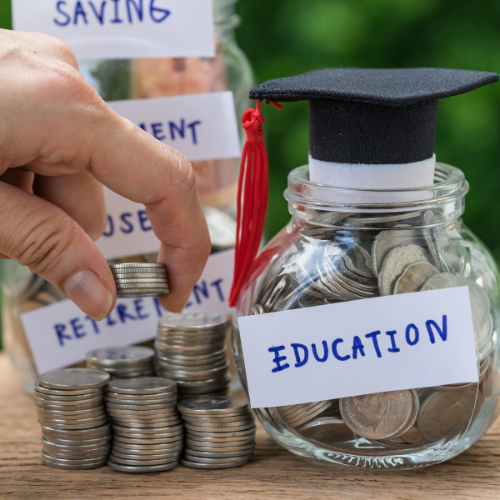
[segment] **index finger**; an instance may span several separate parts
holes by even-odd
[[[164,307],[171,311],[178,312],[184,308],[195,284],[200,277],[210,252],[210,240],[205,217],[199,199],[193,170],[189,161],[178,152],[157,140],[127,120],[118,116],[108,107],[99,123],[99,141],[95,141],[92,149],[89,170],[102,183],[115,192],[135,202],[145,204],[152,227],[161,244],[159,256],[160,262],[165,263],[168,271],[171,294],[160,299]]]

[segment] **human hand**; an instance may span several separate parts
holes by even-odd
[[[64,43],[47,35],[0,30],[0,257],[17,260],[64,292],[92,319],[101,320],[111,312],[116,300],[116,289],[112,275],[106,261],[94,242],[105,230],[107,218],[101,183],[122,196],[145,205],[154,231],[161,242],[159,262],[166,263],[171,293],[159,299],[164,308],[179,313],[188,301],[192,288],[200,276],[210,252],[210,240],[191,165],[181,154],[157,140],[127,120],[114,113],[79,73],[75,56]]]

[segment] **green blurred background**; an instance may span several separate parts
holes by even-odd
[[[251,61],[257,82],[272,78],[288,76],[314,69],[328,67],[400,67],[435,66],[500,72],[500,2],[493,0],[474,2],[467,0],[240,0],[236,8],[243,21],[237,32],[238,42]],[[465,95],[441,100],[435,151],[439,160],[463,169],[471,185],[464,220],[488,246],[500,261],[500,234],[497,220],[500,210],[500,84],[488,86]],[[270,107],[266,109],[266,129],[271,175],[271,186],[266,237],[270,238],[288,221],[289,215],[282,194],[286,186],[287,173],[295,167],[307,162],[308,144],[308,103],[289,104],[280,112]],[[10,28],[10,0],[0,0],[0,27]]]

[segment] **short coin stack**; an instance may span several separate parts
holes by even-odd
[[[102,371],[87,369],[68,369],[49,372],[41,376],[35,386],[34,399],[42,429],[42,462],[46,465],[57,468],[75,470],[96,468],[106,465],[111,446],[111,431],[104,405],[104,389],[109,380],[109,375]]]
[[[212,398],[196,398],[185,400],[179,403],[178,408],[185,422],[186,432],[186,440],[183,457],[181,464],[188,467],[204,469],[219,469],[235,467],[243,465],[251,459],[255,445],[255,436],[256,428],[253,414],[248,403],[242,399],[225,397],[214,397]]]
[[[228,372],[229,363],[227,359],[225,342],[227,323],[227,317],[216,313],[200,312],[194,312],[177,315],[168,315],[161,318],[159,322],[157,339],[155,345],[160,374],[177,382],[180,400],[193,397],[226,395],[231,378]]]
[[[133,296],[143,297],[165,295],[169,293],[168,279],[166,269],[164,264],[154,263],[123,263],[110,265],[116,284],[118,296],[129,297]]]
[[[178,465],[183,446],[184,433],[182,421],[177,410],[177,391],[175,382],[161,377],[142,377],[134,379],[123,379],[110,382],[107,393],[106,401],[107,409],[113,420],[113,446],[108,465],[114,470],[132,473],[166,471]]]
[[[98,349],[88,352],[86,357],[87,367],[105,371],[110,374],[111,379],[124,378],[132,378],[155,375],[155,371],[154,360],[155,354],[154,350],[146,347],[137,346],[135,347],[114,347]]]

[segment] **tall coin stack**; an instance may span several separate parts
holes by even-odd
[[[168,279],[165,265],[157,263],[122,263],[118,264],[110,265],[116,284],[118,296],[127,297],[133,297],[137,296],[142,297],[165,295],[169,293]]]
[[[226,395],[231,378],[228,372],[229,364],[226,353],[225,340],[228,321],[226,316],[214,313],[204,312],[193,312],[177,315],[168,315],[161,318],[159,322],[157,339],[155,345],[160,375],[177,381],[180,400],[193,397]]]
[[[159,377],[142,377],[133,379],[123,379],[109,382],[106,400],[107,409],[113,420],[113,446],[108,465],[114,470],[132,473],[166,471],[178,465],[183,446],[184,429],[182,421],[177,410],[177,389],[174,381]]]
[[[243,465],[250,460],[254,452],[256,427],[253,414],[247,402],[241,399],[225,397],[214,397],[212,398],[198,398],[185,400],[179,403],[178,408],[185,422],[186,432],[186,441],[181,464],[188,467],[204,469],[219,469],[235,467]]]
[[[87,353],[86,359],[87,367],[101,370],[110,374],[112,380],[120,378],[132,378],[155,375],[155,367],[154,362],[155,350],[145,347],[138,346],[134,347],[112,347],[93,350]]]
[[[46,373],[40,377],[35,386],[34,399],[40,423],[42,427],[42,462],[50,467],[75,470],[96,468],[106,465],[111,446],[111,431],[104,405],[104,389],[109,380],[109,374],[101,371],[88,369],[65,369]]]

